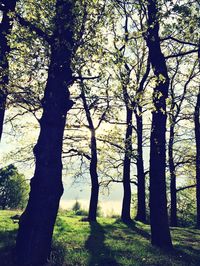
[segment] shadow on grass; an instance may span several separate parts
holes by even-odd
[[[149,246],[145,248],[147,252],[148,251],[152,253],[151,254],[155,256],[160,256],[157,254],[161,254],[165,256],[169,256],[169,258],[173,259],[173,261],[178,263],[177,265],[181,265],[181,264],[179,263],[184,263],[182,265],[187,265],[187,266],[192,265],[200,266],[200,248],[198,249],[193,247],[186,242],[186,240],[182,239],[182,244],[176,245],[175,245],[173,249],[166,250],[160,249],[157,247],[152,246],[150,242],[151,240],[151,236],[148,232],[137,227],[137,224],[133,221],[129,221],[131,222],[123,223],[136,234],[138,234],[149,241]],[[192,230],[188,229],[184,229],[185,238],[186,237],[193,236],[193,237],[198,234]],[[194,243],[199,241],[198,240],[200,239],[193,239]],[[180,230],[180,235],[184,234],[183,233],[181,229]],[[172,231],[177,231],[176,229],[172,229]],[[116,221],[119,222],[121,221]],[[138,245],[140,244],[139,242]],[[172,264],[175,265],[177,264]]]
[[[7,231],[1,231],[0,234],[0,265],[3,266],[12,266],[14,265],[15,249],[15,241],[17,232],[16,228],[15,230]]]
[[[65,242],[61,241],[57,241],[54,239],[53,238],[52,244],[52,248],[51,253],[49,259],[49,264],[46,265],[57,266],[65,265],[64,262],[65,262],[66,250]]]
[[[113,255],[113,252],[106,246],[104,242],[105,240],[105,232],[103,228],[99,223],[95,222],[90,222],[90,230],[91,228],[90,235],[85,244],[85,248],[89,251],[90,255],[90,260],[89,258],[88,266],[120,266],[120,265],[115,259]]]
[[[137,227],[135,222],[133,221],[128,222],[124,223],[127,227],[134,231],[135,231],[135,233],[140,235],[148,240],[151,240],[151,237],[149,233],[144,230],[141,229]]]

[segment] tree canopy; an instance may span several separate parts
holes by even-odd
[[[0,169],[0,208],[4,210],[7,209],[23,209],[26,205],[28,196],[29,188],[29,187],[24,175],[19,173],[17,168],[13,165],[12,164]]]

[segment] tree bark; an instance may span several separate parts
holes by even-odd
[[[171,199],[170,218],[170,225],[175,227],[178,226],[177,215],[177,200],[176,181],[176,177],[174,160],[173,153],[174,134],[174,124],[173,121],[170,127],[170,132],[168,148],[169,165],[170,177],[170,195]]]
[[[137,207],[137,214],[135,219],[144,223],[146,222],[146,200],[145,195],[146,197],[145,188],[145,175],[144,171],[143,152],[143,121],[141,113],[142,113],[142,107],[138,106],[139,110],[140,113],[138,114],[135,112],[137,128],[137,184],[138,182],[137,190],[138,188],[137,199],[138,202]]]
[[[3,129],[4,118],[6,105],[7,96],[8,92],[7,89],[9,82],[9,67],[8,56],[10,52],[10,48],[9,44],[8,37],[11,32],[13,23],[13,17],[9,15],[10,13],[15,11],[16,4],[17,0],[11,0],[6,2],[4,5],[3,14],[2,20],[0,24],[0,140],[1,140]]]
[[[34,176],[31,181],[31,189],[27,207],[20,220],[16,246],[17,261],[19,266],[30,265],[38,266],[44,264],[50,255],[52,235],[59,205],[60,198],[63,192],[62,177],[62,161],[61,157],[62,153],[63,134],[66,121],[66,116],[67,112],[72,106],[72,102],[70,99],[70,94],[68,88],[72,81],[71,61],[73,45],[73,24],[74,20],[73,9],[74,4],[73,1],[67,1],[57,0],[56,7],[55,28],[51,46],[51,60],[48,73],[48,78],[42,103],[43,105],[43,113],[40,122],[40,133],[34,152],[36,163]]]
[[[91,130],[91,156],[90,167],[91,185],[92,183],[91,189],[91,193],[89,209],[88,220],[91,221],[96,221],[97,212],[98,202],[99,190],[99,186],[97,170],[97,147],[96,140],[95,129]]]
[[[194,116],[195,130],[196,149],[196,205],[197,211],[196,226],[199,230],[200,228],[200,88],[199,86],[199,91],[197,97],[197,101],[196,103]],[[200,68],[200,40],[199,42],[198,58],[199,62],[199,70]]]
[[[196,149],[196,202],[197,212],[196,225],[199,230],[200,228],[200,123],[199,119],[200,111],[200,92],[199,92],[197,97],[197,101],[195,109],[195,114],[194,118],[195,122],[195,131]]]
[[[161,248],[171,248],[172,246],[171,238],[169,229],[167,208],[166,187],[165,164],[166,166],[166,149],[165,151],[166,139],[166,100],[168,96],[169,80],[165,59],[160,47],[158,15],[157,4],[158,4],[156,0],[149,0],[147,5],[148,13],[148,30],[146,39],[149,50],[149,56],[153,71],[156,79],[156,83],[153,95],[154,110],[152,113],[152,124],[150,142],[150,212],[151,234],[151,242],[152,244]]]
[[[122,209],[121,218],[123,222],[130,222],[131,220],[131,213],[130,215],[131,209],[131,193],[130,174],[131,161],[132,145],[132,122],[133,110],[126,103],[126,114],[127,116],[126,121],[127,129],[126,127],[125,146],[125,151],[123,169],[123,189],[124,193],[123,198]]]
[[[97,147],[96,134],[96,130],[93,123],[89,107],[88,106],[87,101],[85,95],[84,86],[85,85],[81,84],[82,87],[81,96],[83,103],[89,127],[91,135],[90,142],[91,157],[90,162],[90,167],[91,187],[91,194],[89,208],[88,220],[91,221],[96,221],[97,213],[98,202],[99,190],[99,185],[97,169],[97,162],[98,164],[97,155]]]

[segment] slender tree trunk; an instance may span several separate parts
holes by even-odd
[[[133,111],[127,104],[126,107],[127,116],[126,120],[127,130],[126,128],[125,145],[125,152],[123,168],[123,184],[124,194],[123,198],[122,209],[121,218],[123,222],[130,222],[131,220],[131,213],[130,215],[131,209],[131,193],[130,174],[131,161],[132,145],[132,121]]]
[[[196,226],[199,230],[200,228],[200,88],[199,86],[199,91],[197,97],[197,102],[195,108],[194,120],[195,124],[195,131],[196,149],[196,201],[197,211]],[[200,39],[199,41],[198,57],[199,65],[199,71],[200,69]]]
[[[82,89],[81,92],[81,96],[89,127],[91,133],[90,146],[91,154],[90,167],[91,187],[91,193],[89,209],[88,220],[91,221],[96,221],[98,202],[99,190],[99,186],[97,168],[97,162],[98,164],[97,155],[97,147],[96,134],[96,130],[93,123],[91,115],[90,110],[87,103],[86,96],[85,98],[84,84],[81,84]]]
[[[137,127],[137,181],[138,185],[137,190],[138,188],[137,198],[138,202],[137,207],[137,214],[135,219],[144,223],[146,222],[146,200],[145,195],[146,197],[145,188],[145,175],[144,171],[143,152],[143,121],[141,113],[142,113],[142,109],[143,108],[139,107],[139,111],[140,113],[139,115],[135,112]]]
[[[200,120],[199,114],[200,116],[200,89],[197,97],[197,101],[195,109],[194,119],[195,123],[195,131],[196,149],[196,200],[197,212],[196,225],[199,230],[200,228],[200,122],[199,118]]]
[[[18,265],[22,266],[27,265],[39,266],[45,263],[50,254],[52,235],[59,205],[60,198],[63,192],[62,177],[62,159],[61,161],[62,150],[63,134],[66,121],[66,115],[68,110],[72,107],[72,103],[68,87],[72,82],[71,61],[73,42],[73,23],[74,19],[73,10],[73,1],[67,1],[57,0],[56,5],[56,13],[54,34],[51,45],[51,62],[49,68],[48,77],[44,97],[42,102],[43,106],[43,113],[40,122],[40,134],[36,145],[34,149],[36,164],[34,176],[31,181],[31,189],[27,207],[20,220],[16,250]]]
[[[11,15],[10,17],[10,12],[14,12],[15,10],[17,0],[9,0],[4,6],[3,15],[2,20],[0,24],[0,140],[1,140],[3,129],[4,118],[6,105],[7,95],[8,92],[7,89],[9,81],[9,65],[8,58],[7,58],[10,52],[10,48],[8,40],[8,36],[11,32],[12,28],[13,17]]]
[[[92,186],[91,187],[91,193],[89,209],[88,220],[91,221],[96,221],[97,212],[98,202],[99,190],[99,186],[97,170],[97,146],[96,142],[95,129],[91,130],[91,153],[90,170],[91,182]]]
[[[170,219],[170,225],[175,227],[178,225],[177,218],[177,200],[176,181],[176,177],[174,161],[173,152],[174,134],[174,125],[173,123],[170,127],[170,132],[168,150],[169,163],[170,179],[170,194],[171,200]]]
[[[148,22],[147,45],[149,49],[149,54],[150,60],[156,79],[156,86],[153,95],[154,110],[152,113],[152,124],[150,140],[150,212],[151,234],[151,243],[161,248],[171,248],[172,246],[171,238],[169,229],[167,208],[166,187],[166,177],[165,173],[166,161],[166,122],[167,115],[166,114],[166,100],[168,96],[169,79],[165,59],[161,51],[159,36],[158,12],[157,7],[158,4],[156,0],[149,0],[147,5],[148,13]]]

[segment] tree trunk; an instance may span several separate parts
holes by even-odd
[[[157,4],[157,0],[149,0],[147,5],[148,13],[148,31],[146,39],[149,50],[149,56],[153,71],[156,78],[156,84],[153,95],[154,110],[152,113],[152,124],[150,140],[150,212],[151,234],[151,243],[161,248],[171,248],[172,246],[171,238],[169,229],[167,208],[166,187],[166,178],[165,174],[166,160],[166,152],[165,148],[166,142],[166,117],[167,119],[166,110],[166,100],[168,96],[169,79],[165,59],[161,51],[159,36],[159,29]]]
[[[9,81],[9,64],[8,59],[7,57],[10,52],[10,48],[8,40],[8,37],[11,32],[12,28],[13,17],[9,15],[10,13],[15,11],[16,4],[17,0],[9,0],[4,6],[3,15],[2,20],[0,24],[0,76],[0,140],[1,140],[3,129],[4,118],[6,105],[6,101],[8,92],[7,89]]]
[[[195,125],[195,131],[196,149],[196,200],[197,212],[196,225],[199,230],[200,228],[200,122],[199,118],[200,112],[200,89],[197,97],[197,101],[195,109],[194,119]]]
[[[127,116],[126,123],[127,126],[125,140],[125,152],[123,168],[123,186],[124,192],[122,208],[121,218],[123,222],[130,222],[131,220],[131,213],[130,215],[131,209],[131,193],[130,174],[131,161],[132,145],[132,121],[133,111],[127,104],[126,107]]]
[[[178,225],[177,220],[177,200],[176,181],[176,177],[174,161],[173,154],[174,133],[174,125],[173,123],[170,127],[170,132],[168,150],[169,163],[170,177],[170,194],[171,200],[170,219],[170,225],[175,227]]]
[[[62,150],[63,134],[66,121],[66,116],[67,112],[72,106],[72,102],[70,99],[70,94],[68,88],[72,81],[72,73],[70,68],[73,44],[73,23],[74,19],[73,12],[73,2],[57,0],[56,7],[55,29],[51,45],[51,62],[49,68],[48,77],[44,97],[42,102],[43,106],[43,113],[40,122],[40,133],[37,144],[34,149],[36,164],[34,176],[31,181],[31,189],[27,207],[20,220],[16,246],[17,261],[19,266],[30,265],[39,266],[45,263],[50,254],[52,235],[59,205],[60,198],[63,192],[62,177]]]
[[[94,126],[90,111],[85,95],[84,85],[82,82],[81,87],[81,96],[89,127],[91,133],[90,146],[91,154],[90,167],[91,187],[91,193],[89,209],[88,220],[91,221],[96,221],[98,202],[99,190],[99,186],[97,168],[97,149],[96,134],[96,130]]]
[[[143,108],[139,107],[139,111],[140,113],[138,114],[135,112],[137,127],[137,181],[138,185],[137,190],[138,190],[137,197],[138,202],[137,207],[137,214],[135,219],[144,223],[146,222],[146,200],[145,195],[146,197],[145,188],[145,175],[144,171],[143,152],[143,121],[141,113],[142,113],[142,109]]]
[[[97,170],[97,147],[96,142],[95,129],[94,129],[92,130],[91,131],[91,156],[90,167],[91,185],[92,183],[91,189],[91,193],[89,209],[88,220],[91,221],[96,221],[97,211],[98,204],[99,186]]]

